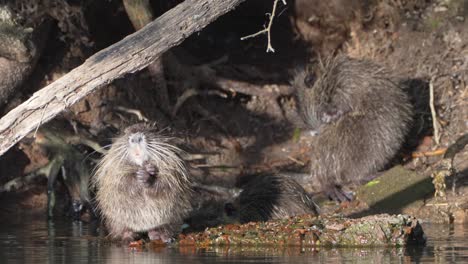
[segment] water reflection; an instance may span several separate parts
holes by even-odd
[[[0,225],[0,263],[171,263],[175,262],[188,263],[281,263],[285,262],[304,263],[316,262],[321,263],[457,263],[468,261],[468,226],[424,225],[428,238],[428,244],[424,247],[394,248],[348,248],[326,249],[302,249],[297,247],[283,248],[222,248],[206,250],[197,250],[193,248],[161,248],[137,250],[109,243],[97,227],[86,223],[65,221],[61,222],[50,222],[45,219],[35,219],[20,217],[16,219],[12,219]]]

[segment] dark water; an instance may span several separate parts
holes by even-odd
[[[373,248],[321,249],[317,250],[296,248],[289,248],[280,250],[272,248],[254,249],[225,249],[198,251],[189,248],[181,249],[174,249],[162,248],[139,251],[109,243],[102,235],[97,234],[95,228],[85,223],[64,221],[60,222],[49,222],[44,219],[30,219],[21,217],[7,222],[2,219],[0,229],[0,263],[175,263],[282,263],[286,262],[297,263],[468,263],[468,226],[424,225],[429,243],[424,247],[396,248]]]

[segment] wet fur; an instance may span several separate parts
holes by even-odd
[[[413,114],[409,99],[391,72],[373,62],[348,58],[340,54],[319,64],[314,73],[306,70],[298,73],[293,83],[296,90],[295,94],[299,112],[309,128],[318,132],[312,145],[310,182],[323,190],[327,188],[348,183],[355,183],[382,169],[396,153],[400,148],[409,129]],[[308,85],[303,81],[311,74],[315,75],[315,81],[312,85]]]
[[[239,207],[240,222],[244,223],[252,221],[267,221],[273,219],[282,219],[297,215],[312,214],[318,215],[319,211],[318,207],[302,187],[293,179],[283,175],[257,175],[241,188],[244,190],[240,193],[238,209]]]
[[[116,237],[127,231],[142,232],[157,228],[170,229],[170,227],[181,223],[183,218],[190,212],[190,198],[191,190],[186,168],[178,153],[181,151],[170,143],[171,139],[158,134],[153,127],[145,124],[137,124],[126,129],[123,135],[117,138],[108,152],[100,162],[93,177],[93,182],[97,189],[96,199],[98,207],[111,234]],[[140,167],[130,162],[128,158],[127,147],[129,135],[136,132],[141,132],[145,135],[150,155],[149,162],[157,168],[159,172],[153,186],[147,187],[136,180],[136,173]]]

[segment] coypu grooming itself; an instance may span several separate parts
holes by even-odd
[[[147,232],[150,240],[160,239],[164,242],[169,242],[174,233],[176,227],[182,223],[183,218],[187,216],[191,208],[190,203],[191,189],[187,171],[183,161],[178,155],[179,149],[170,143],[170,138],[159,135],[152,126],[144,124],[137,124],[127,128],[123,134],[116,139],[109,151],[98,165],[93,181],[97,189],[96,198],[97,204],[111,235],[128,241],[135,239],[136,233]]]
[[[413,114],[412,107],[407,95],[389,70],[369,61],[354,59],[339,55],[320,64],[315,71],[303,71],[298,73],[295,78],[293,84],[296,90],[296,97],[298,109],[304,121],[316,134],[312,147],[311,160],[311,169],[309,181],[313,186],[317,185],[332,198],[340,200],[349,200],[350,197],[340,190],[340,186],[347,183],[356,183],[378,172],[392,159],[401,146],[409,129]]]
[[[236,202],[238,204],[240,221],[242,223],[254,221],[266,221],[274,219],[282,219],[297,215],[311,214],[318,215],[319,211],[318,207],[304,189],[293,179],[284,175],[257,175],[243,186],[242,191]]]

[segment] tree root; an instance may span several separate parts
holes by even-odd
[[[21,179],[15,179],[8,185],[3,188],[16,186],[18,188],[31,182],[35,179],[42,176],[47,178],[48,217],[53,217],[57,199],[56,196],[55,185],[59,178],[62,178],[71,200],[70,207],[75,218],[79,219],[83,210],[86,209],[93,213],[90,207],[91,200],[89,192],[89,183],[91,171],[90,165],[86,160],[86,156],[73,146],[80,144],[85,145],[93,149],[97,152],[103,153],[104,151],[99,144],[82,136],[71,133],[58,123],[54,121],[40,128],[38,131],[35,143],[41,147],[48,156],[49,161],[47,165],[34,171]]]
[[[268,84],[262,85],[255,84],[243,81],[229,79],[217,76],[213,66],[217,63],[209,63],[193,67],[182,64],[178,60],[174,55],[168,53],[167,60],[168,72],[179,79],[183,79],[182,84],[177,85],[181,87],[192,87],[185,90],[182,95],[178,98],[175,106],[172,111],[173,118],[180,108],[187,99],[199,95],[216,95],[225,98],[229,95],[234,97],[238,94],[242,94],[250,96],[255,99],[256,98],[269,101],[272,108],[271,112],[276,115],[284,113],[279,104],[279,98],[286,96],[290,96],[293,92],[293,88],[289,85]],[[214,87],[209,90],[201,90],[198,88],[203,86]]]

